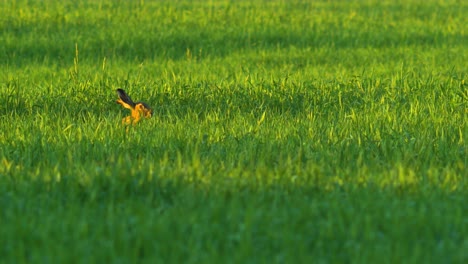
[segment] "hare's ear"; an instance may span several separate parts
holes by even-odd
[[[135,104],[130,97],[126,94],[124,90],[119,88],[119,89],[116,90],[117,92],[118,97],[121,99],[116,102],[122,101],[120,102],[122,102],[129,105],[129,106],[134,107],[135,105]]]

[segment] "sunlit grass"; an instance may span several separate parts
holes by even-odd
[[[1,243],[0,254],[6,262],[208,262],[267,262],[290,263],[306,262],[411,263],[464,263],[468,249],[466,220],[467,166],[466,17],[467,5],[454,1],[404,2],[359,1],[343,2],[269,1],[232,2],[218,1],[141,1],[137,2],[93,1],[55,3],[44,1],[8,1],[0,4],[2,32],[0,36],[0,94],[0,237],[9,243]],[[129,128],[120,122],[129,113],[116,104],[116,88],[124,88],[133,99],[145,101],[153,107],[154,117]]]

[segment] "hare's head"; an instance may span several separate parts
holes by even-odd
[[[146,118],[150,118],[152,115],[152,109],[146,104],[142,102],[138,102],[140,103],[136,103],[135,110],[139,112],[141,115],[142,116]]]

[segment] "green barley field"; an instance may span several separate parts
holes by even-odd
[[[468,5],[466,1],[291,0],[99,1],[3,0],[0,6],[0,263],[468,263],[468,178],[467,167],[468,105],[467,72],[468,66]],[[133,99],[141,100],[153,107],[153,117],[130,126],[121,123],[130,112],[116,103],[116,88],[125,89]]]

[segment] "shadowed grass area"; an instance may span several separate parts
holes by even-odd
[[[467,258],[467,161],[466,22],[467,5],[458,1],[404,1],[286,1],[84,1],[59,3],[48,1],[9,1],[0,3],[0,65],[0,236],[5,242],[0,247],[0,254],[5,262],[211,262],[257,262],[292,263],[313,262],[398,263],[464,263]],[[120,122],[129,112],[117,105],[115,88],[124,88],[133,99],[145,101],[154,109],[153,117],[129,128]]]

